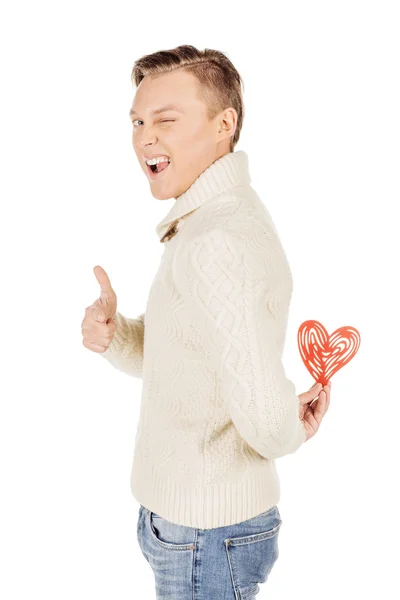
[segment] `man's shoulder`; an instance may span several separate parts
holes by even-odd
[[[274,271],[278,274],[289,270],[288,260],[275,225],[268,210],[258,195],[250,185],[233,187],[229,192],[224,192],[201,207],[191,225],[184,232],[181,239],[189,253],[194,252],[197,260],[205,264],[211,264],[216,261],[233,264],[237,261],[247,265],[249,269],[261,273],[265,270]]]
[[[209,240],[221,240],[238,246],[243,245],[256,252],[272,252],[274,248],[281,249],[281,242],[276,227],[267,209],[257,195],[251,197],[247,192],[243,197],[238,189],[235,194],[224,197],[206,207],[190,232],[192,239],[196,239],[195,244]]]

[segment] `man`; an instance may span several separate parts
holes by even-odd
[[[316,433],[329,406],[330,385],[315,387],[297,397],[293,383],[286,377],[281,360],[292,288],[291,272],[271,216],[250,184],[247,153],[233,150],[238,141],[244,115],[241,78],[231,61],[219,51],[182,46],[169,51],[160,51],[135,61],[132,76],[137,88],[130,112],[133,148],[155,199],[176,198],[173,206],[155,230],[165,249],[149,294],[145,312],[133,320],[117,312],[117,299],[106,272],[98,265],[94,270],[101,289],[100,298],[87,308],[82,324],[83,344],[129,375],[143,378],[142,404],[136,439],[131,483],[133,496],[139,501],[138,539],[142,552],[154,570],[157,597],[191,598],[195,586],[208,598],[254,597],[260,582],[265,582],[278,556],[277,535],[282,522],[277,504],[281,495],[274,459],[293,452]]]

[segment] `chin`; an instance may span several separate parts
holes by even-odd
[[[158,191],[151,189],[152,196],[156,199],[163,200],[165,200],[170,199],[174,197],[170,192],[166,191]]]

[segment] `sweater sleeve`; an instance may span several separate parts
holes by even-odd
[[[128,318],[117,311],[115,320],[117,327],[112,340],[106,351],[100,354],[112,364],[117,369],[133,377],[141,378],[142,374],[145,326],[144,321],[145,314],[143,313],[134,319]]]
[[[286,377],[281,358],[291,291],[288,287],[290,275],[282,262],[282,254],[274,248],[275,253],[265,258],[265,247],[256,243],[247,246],[240,237],[223,230],[213,229],[182,243],[175,252],[174,275],[180,293],[193,311],[194,319],[203,335],[219,375],[220,397],[241,437],[263,457],[272,459],[292,453],[299,448],[306,438],[305,428],[299,416],[299,400],[293,383]]]

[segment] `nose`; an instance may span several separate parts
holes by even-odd
[[[143,148],[149,145],[149,144],[154,145],[156,141],[156,139],[155,135],[150,126],[147,130],[143,128],[137,140],[138,146],[141,148]]]

